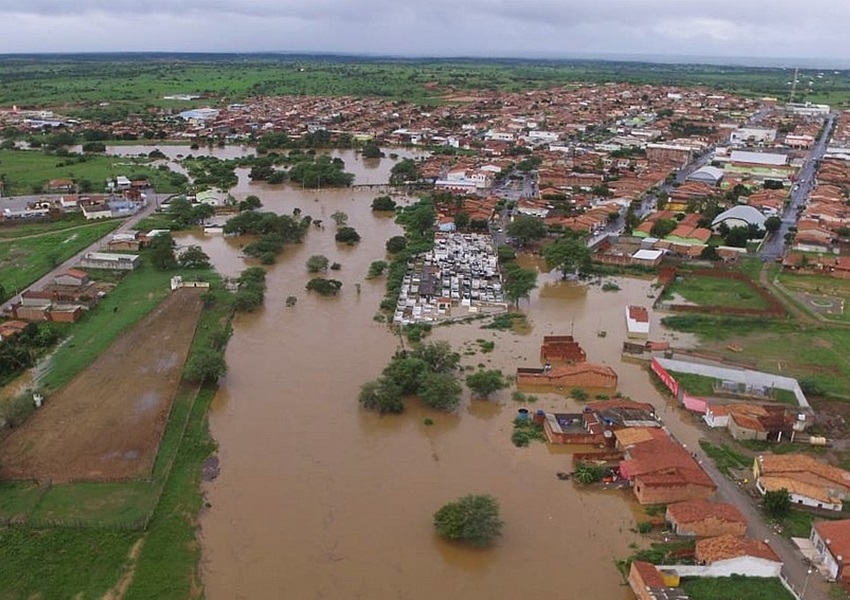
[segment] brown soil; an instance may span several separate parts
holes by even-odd
[[[172,293],[159,306],[113,344],[93,363],[54,396],[20,428],[12,432],[0,445],[0,475],[4,478],[50,480],[57,482],[88,480],[116,480],[145,477],[150,474],[201,309],[201,290],[186,288]]]

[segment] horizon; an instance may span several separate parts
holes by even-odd
[[[0,52],[0,60],[20,58],[63,57],[84,57],[205,56],[235,57],[244,56],[294,58],[332,58],[361,59],[371,61],[388,61],[407,60],[421,62],[435,61],[444,62],[458,61],[483,62],[491,61],[538,62],[596,62],[694,66],[704,65],[717,67],[771,69],[850,70],[850,58],[840,59],[825,57],[781,57],[681,54],[603,53],[575,53],[568,55],[486,55],[462,54],[450,55],[403,53],[378,53],[327,51],[256,50],[246,51],[193,50],[98,50],[86,51]]]

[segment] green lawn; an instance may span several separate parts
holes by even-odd
[[[734,575],[730,577],[694,578],[683,578],[681,586],[689,596],[691,600],[793,600],[794,598],[777,578],[768,579],[764,578],[738,576]]]
[[[55,524],[62,526],[86,526],[102,528],[107,527],[127,529],[140,529],[155,507],[161,486],[148,482],[97,483],[80,482],[57,485],[53,486],[43,497],[36,508],[29,515],[30,523],[35,526],[49,526]]]
[[[56,266],[103,237],[120,225],[121,221],[112,219],[105,221],[99,221],[88,226],[68,231],[61,231],[32,238],[14,240],[0,244],[0,281],[7,297],[11,296],[17,290],[22,290],[47,273]]]
[[[670,371],[670,373],[684,388],[689,394],[697,396],[710,396],[714,395],[714,385],[718,380],[713,378],[696,374],[692,374]]]
[[[16,482],[2,481],[0,485],[0,522],[7,522],[16,520],[29,514],[35,507],[47,489],[47,485],[41,486],[31,482]]]
[[[39,150],[0,150],[0,173],[6,176],[6,189],[4,193],[11,196],[32,194],[42,191],[45,184],[52,179],[71,179],[77,181],[88,180],[92,185],[92,192],[102,193],[107,179],[113,179],[120,174],[132,178],[147,178],[160,193],[167,193],[180,191],[171,181],[172,171],[151,166],[148,159],[102,155],[80,155],[60,156],[45,153]]]
[[[82,213],[66,213],[61,220],[46,222],[13,224],[13,222],[7,222],[0,226],[0,241],[13,239],[28,236],[37,235],[61,231],[71,228],[92,225],[96,223],[91,221],[86,221]]]
[[[747,284],[737,280],[698,276],[682,272],[677,277],[676,281],[671,284],[667,290],[667,298],[680,296],[688,302],[701,306],[718,306],[753,309],[767,309],[767,303]]]

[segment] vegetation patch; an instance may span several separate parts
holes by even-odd
[[[16,291],[20,292],[63,262],[100,239],[120,225],[121,220],[107,220],[64,231],[48,232],[32,237],[0,241],[0,300],[9,299]]]
[[[693,578],[682,578],[681,587],[688,595],[691,600],[727,600],[731,598],[745,598],[749,600],[793,600],[794,596],[784,587],[778,578],[765,578],[734,575],[730,577]]]
[[[518,417],[513,421],[513,431],[511,436],[511,440],[516,447],[525,447],[529,445],[532,440],[547,441],[547,439],[542,425],[536,423],[531,419],[527,418],[523,419]]]
[[[714,461],[718,469],[728,477],[733,477],[732,470],[751,469],[753,460],[747,456],[733,449],[725,444],[715,445],[705,440],[700,440],[699,443],[704,452]]]

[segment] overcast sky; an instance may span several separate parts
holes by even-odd
[[[850,0],[841,0],[597,0],[0,0],[0,53],[135,51],[251,52],[264,51],[369,54],[416,56],[568,57],[611,55],[686,57],[734,57],[821,59],[822,66],[850,66]]]

